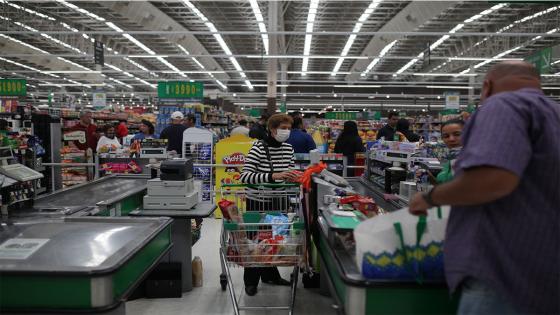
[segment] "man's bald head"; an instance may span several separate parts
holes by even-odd
[[[540,75],[535,67],[531,64],[521,61],[506,61],[492,66],[485,77],[481,94],[481,102],[493,95],[498,93],[518,90],[524,88],[533,88],[540,89]]]

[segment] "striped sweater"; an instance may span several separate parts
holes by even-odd
[[[273,169],[271,171],[271,164],[267,156],[263,142],[259,140],[254,143],[245,160],[245,164],[242,172],[240,176],[240,181],[245,184],[279,183],[283,183],[283,181],[274,181],[272,178],[272,174],[290,170],[295,168],[294,159],[294,151],[291,145],[287,143],[282,143],[280,147],[276,147],[268,146]]]

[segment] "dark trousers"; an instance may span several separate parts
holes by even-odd
[[[245,286],[258,286],[260,278],[264,281],[274,281],[281,278],[279,271],[276,267],[245,267],[244,270],[244,282]],[[249,211],[257,211],[261,212],[266,211],[281,211],[286,209],[283,209],[287,207],[285,198],[275,198],[270,201],[264,202],[247,199],[246,210]],[[248,233],[248,236],[255,233]]]

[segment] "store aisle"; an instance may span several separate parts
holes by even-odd
[[[214,219],[205,219],[203,225],[201,240],[193,247],[193,256],[200,256],[203,262],[204,274],[204,285],[200,288],[195,288],[178,299],[143,299],[127,302],[127,314],[135,315],[154,314],[163,315],[186,314],[206,314],[210,315],[227,314],[233,314],[233,310],[229,292],[220,290],[219,277],[221,270],[218,254],[220,230],[222,221]],[[234,280],[236,293],[243,295],[242,301],[253,306],[272,303],[287,304],[289,297],[289,288],[266,285],[261,283],[259,287],[259,293],[254,297],[246,297],[243,289],[242,280],[243,270],[239,268],[231,268]],[[296,314],[319,314],[324,315],[337,314],[331,306],[332,302],[330,298],[319,295],[317,291],[304,289],[300,278],[296,301]],[[282,267],[281,272],[284,278],[288,280],[291,270]],[[266,314],[287,314],[287,312],[266,312]],[[247,312],[244,314],[265,314],[265,312]]]

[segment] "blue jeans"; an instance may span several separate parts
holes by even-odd
[[[515,310],[511,304],[506,301],[493,290],[481,281],[470,278],[463,283],[459,306],[457,314],[460,315],[475,315],[490,314],[494,315],[511,314],[522,314]]]

